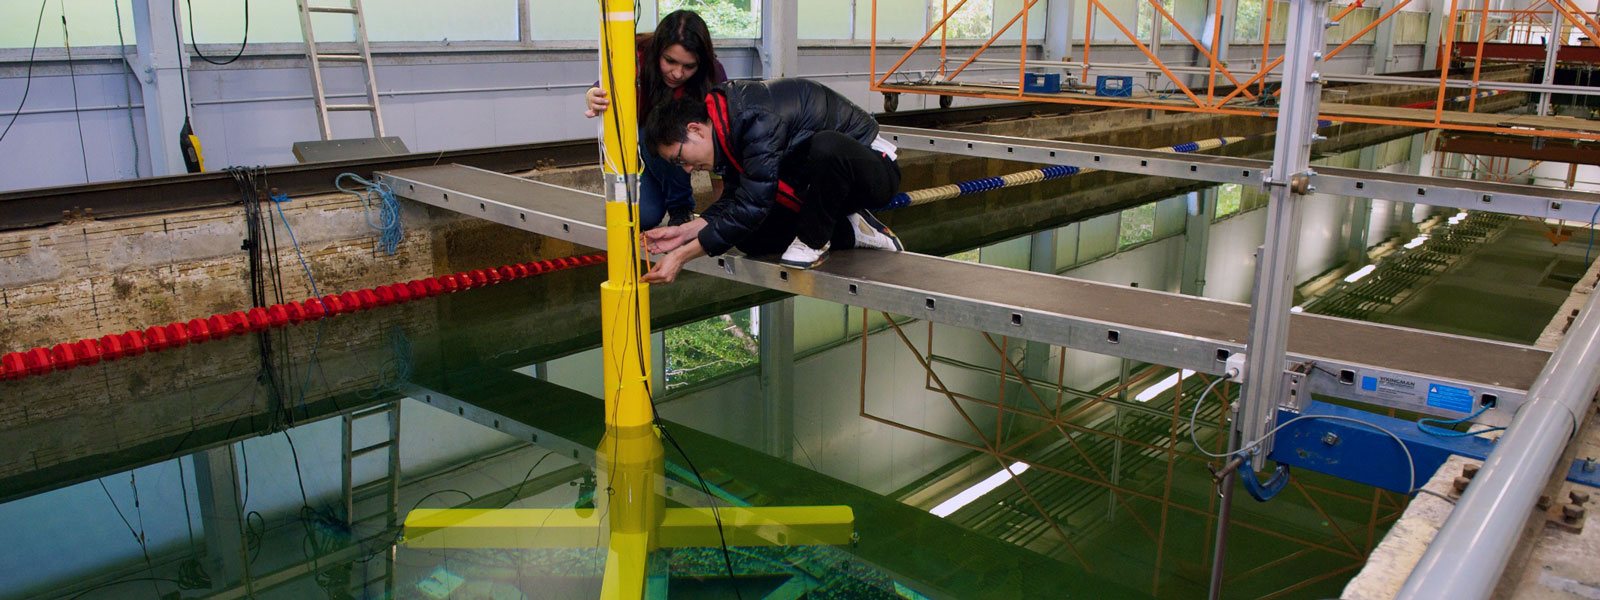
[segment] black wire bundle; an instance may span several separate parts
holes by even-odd
[[[270,215],[262,207],[266,189],[262,180],[265,170],[261,167],[230,167],[225,170],[232,176],[240,194],[244,210],[246,237],[240,249],[246,251],[251,307],[264,308],[275,302],[283,303],[283,288],[281,274],[276,260],[277,252],[275,232]],[[288,425],[292,420],[285,409],[284,395],[285,381],[275,364],[271,329],[257,332],[261,366],[258,378],[267,389],[274,419],[270,429],[275,430]]]
[[[652,424],[660,434],[682,457],[691,470],[709,502],[718,531],[722,554],[726,565],[729,582],[737,597],[742,600],[742,594],[739,589],[715,496],[711,494],[708,484],[681,446],[668,430],[660,417],[649,378],[644,379],[645,394],[651,406]],[[617,90],[617,84],[613,70],[613,58],[609,44],[601,43],[605,52],[604,63],[608,89]],[[641,373],[649,373],[642,351],[646,336],[642,331],[645,327],[635,327],[635,344],[641,351],[636,353]],[[633,293],[628,299],[635,323],[642,321],[638,298],[639,282],[634,282]],[[619,142],[624,136],[619,113],[614,104],[610,111]],[[637,214],[637,203],[632,186],[624,186],[631,214]],[[629,243],[630,260],[635,269],[640,264],[639,243]],[[636,218],[630,220],[628,240],[638,240],[640,235],[639,224]],[[627,161],[627,149],[624,145],[619,151],[623,165],[618,165],[619,170],[626,171],[624,164],[641,164],[637,158],[631,163]],[[605,36],[605,6],[601,1],[601,34]],[[608,486],[606,493],[612,495],[615,491]],[[616,375],[621,381],[621,372]],[[616,455],[615,446],[612,456]]]

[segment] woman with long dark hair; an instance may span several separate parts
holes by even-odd
[[[653,33],[640,35],[635,42],[638,52],[638,117],[641,127],[648,113],[658,104],[680,97],[703,98],[713,86],[726,80],[725,70],[715,56],[710,33],[703,19],[694,11],[678,10],[664,16]],[[666,216],[672,226],[692,220],[695,203],[689,174],[650,150],[641,148],[644,166],[640,179],[640,213],[642,230],[653,228]],[[603,89],[597,86],[588,90],[586,116],[593,118],[603,113],[610,103]]]

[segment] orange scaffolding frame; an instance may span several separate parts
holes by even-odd
[[[1272,39],[1272,18],[1278,1],[1266,0],[1260,69],[1242,83],[1213,50],[1195,38],[1158,0],[1145,0],[1154,10],[1155,35],[1161,35],[1162,25],[1169,26],[1205,59],[1205,90],[1203,98],[1099,0],[1086,0],[1081,80],[1088,77],[1096,21],[1103,16],[1162,74],[1166,76],[1183,99],[1149,99],[1026,92],[1023,85],[1029,64],[1026,46],[1030,10],[1039,0],[1029,0],[953,71],[945,69],[949,58],[946,24],[968,1],[942,2],[942,16],[883,73],[878,71],[877,0],[872,0],[869,90],[890,94],[907,93],[1074,104],[1118,108],[1132,108],[1276,118],[1276,107],[1252,105],[1237,99],[1243,94],[1250,102],[1265,99],[1268,76],[1283,63],[1282,55],[1268,61]],[[1437,87],[1431,115],[1418,108],[1410,119],[1323,111],[1320,119],[1367,124],[1435,128],[1486,133],[1600,141],[1600,130],[1592,128],[1561,129],[1562,120],[1548,121],[1549,129],[1452,120],[1450,115],[1475,113],[1478,94],[1466,94],[1464,111],[1446,110],[1447,88],[1463,89],[1460,81],[1449,80],[1449,68],[1441,68],[1438,80],[1414,78],[1418,87]],[[1524,9],[1459,9],[1457,0],[1451,0],[1439,52],[1440,67],[1450,67],[1451,51],[1464,16],[1478,16],[1476,40],[1490,39],[1523,25],[1526,38],[1537,25],[1550,26],[1538,16],[1541,11],[1560,13],[1564,25],[1575,28],[1600,48],[1600,22],[1571,0],[1544,0]],[[1014,91],[956,84],[952,81],[1020,20],[1024,47],[1017,60],[1018,83]],[[940,34],[940,80],[921,84],[890,83],[890,79],[936,34]],[[1330,51],[1323,60],[1332,59],[1401,11],[1412,0],[1402,0]],[[1483,46],[1480,42],[1472,67],[1470,89],[1477,89],[1482,76]],[[1490,32],[1488,22],[1490,14],[1510,14],[1510,20]],[[1358,0],[1342,9],[1332,20],[1340,21],[1363,4]],[[1213,19],[1212,40],[1221,39],[1221,19]],[[1219,98],[1219,87],[1233,88]]]

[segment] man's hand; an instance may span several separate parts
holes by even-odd
[[[599,116],[605,112],[609,106],[610,102],[604,89],[597,87],[588,88],[586,95],[586,102],[587,108],[585,112],[586,117],[590,118],[594,118]]]
[[[706,223],[703,219],[697,218],[689,222],[681,225],[655,229],[644,232],[643,236],[647,250],[652,253],[663,253],[672,252],[692,240],[696,240],[701,229],[705,227]]]
[[[692,240],[667,254],[659,261],[654,264],[647,274],[641,277],[641,281],[645,283],[669,283],[675,280],[677,275],[688,261],[705,255],[697,238]]]

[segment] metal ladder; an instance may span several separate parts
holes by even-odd
[[[306,44],[308,61],[310,66],[312,93],[318,116],[322,140],[333,140],[329,112],[367,112],[371,115],[373,137],[385,137],[368,39],[360,0],[350,0],[350,7],[313,5],[311,0],[299,0],[298,4],[303,37]],[[362,104],[330,104],[324,92],[322,62],[337,63],[360,63],[364,69],[367,100]],[[326,53],[319,51],[313,30],[312,13],[348,14],[354,19],[357,54]]]
[[[399,447],[400,431],[400,400],[396,399],[374,406],[346,413],[341,416],[341,480],[345,524],[353,534],[357,526],[382,519],[383,529],[374,538],[389,536],[399,528],[398,491],[401,475]],[[381,451],[387,451],[385,476],[357,485],[353,480],[353,464],[356,459]],[[386,416],[388,420],[388,439],[358,448],[354,446],[355,425],[359,421]],[[392,546],[386,551],[385,570],[382,577],[360,582],[361,590],[381,580],[387,593],[384,597],[393,597],[395,583],[394,550]],[[368,514],[358,515],[355,510],[372,505],[363,501],[381,497],[385,501]]]

